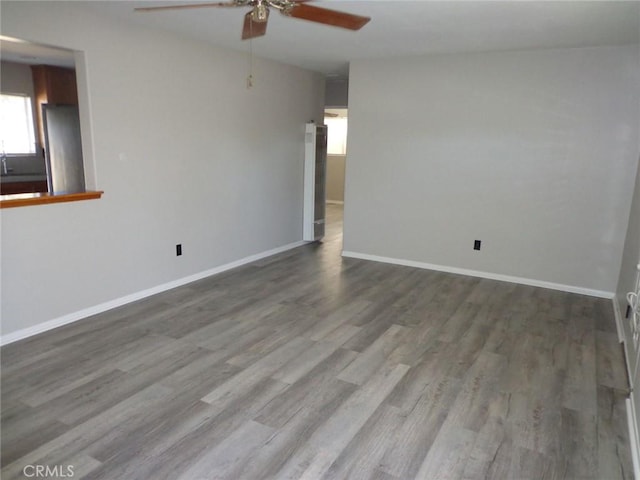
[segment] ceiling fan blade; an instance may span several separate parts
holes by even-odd
[[[252,12],[248,12],[244,18],[242,37],[243,40],[257,37],[262,36],[266,34],[267,26],[267,21],[261,22],[257,22],[252,19]]]
[[[194,4],[184,4],[170,5],[151,7],[139,7],[134,9],[135,11],[142,12],[147,12],[165,10],[190,9],[209,7],[230,7],[243,6],[242,4],[235,1],[229,1],[225,2],[200,3]]]
[[[358,30],[370,21],[370,17],[366,17],[309,5],[301,2],[296,2],[296,5],[282,13],[292,17],[330,25],[352,30]]]

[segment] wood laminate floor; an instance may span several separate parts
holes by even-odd
[[[310,244],[2,348],[2,479],[34,478],[35,466],[44,465],[66,479],[71,465],[74,479],[380,479],[632,479],[624,399],[627,384],[610,301],[513,284],[385,264],[341,258],[341,207],[330,206],[328,236],[322,244]]]

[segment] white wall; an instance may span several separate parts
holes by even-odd
[[[349,157],[346,175],[344,248],[347,254],[359,254],[468,270],[541,283],[559,288],[605,295],[616,290],[639,150],[640,54],[638,46],[547,50],[354,61],[350,66]],[[482,240],[482,251],[472,251],[474,238]]]
[[[101,200],[2,210],[2,332],[3,336],[223,265],[246,257],[302,240],[302,176],[305,124],[310,118],[322,122],[324,79],[315,73],[265,60],[255,60],[255,88],[246,90],[247,63],[245,54],[224,50],[159,31],[147,30],[95,16],[80,2],[2,2],[2,34],[83,51],[87,67],[87,85],[97,187],[105,192]],[[183,243],[183,256],[175,257],[176,243]]]
[[[625,242],[619,279],[616,292],[616,300],[618,304],[620,312],[624,318],[627,306],[626,293],[634,290],[638,273],[637,266],[640,262],[640,168],[638,168],[635,182],[635,187]],[[633,348],[633,343],[631,339],[630,325],[628,319],[623,320],[624,330],[624,336],[628,341],[627,348]],[[633,369],[636,356],[633,350],[631,357],[630,368]]]
[[[634,344],[630,321],[632,316],[625,318],[625,313],[627,308],[626,293],[634,290],[638,273],[637,266],[640,262],[640,168],[638,168],[635,181],[635,187],[622,259],[622,263],[615,300],[618,304],[618,313],[622,325],[627,365],[630,376],[630,384],[632,388],[630,398],[632,410],[630,414],[631,420],[634,424],[632,430],[632,450],[635,446],[636,455],[640,444],[638,436],[640,429],[640,396],[636,388],[640,383],[640,368],[637,368],[638,350]]]

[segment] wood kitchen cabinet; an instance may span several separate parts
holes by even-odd
[[[39,144],[44,146],[44,136],[42,114],[42,104],[57,104],[78,105],[76,75],[74,69],[47,65],[31,65],[36,103],[36,112]]]
[[[9,183],[2,183],[0,186],[0,195],[7,195],[23,193],[29,193],[48,192],[47,180],[42,181],[17,182]]]

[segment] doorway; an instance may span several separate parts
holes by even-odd
[[[345,178],[348,119],[348,110],[344,108],[326,108],[324,122],[328,129],[326,185],[326,227],[325,236],[342,244]]]

